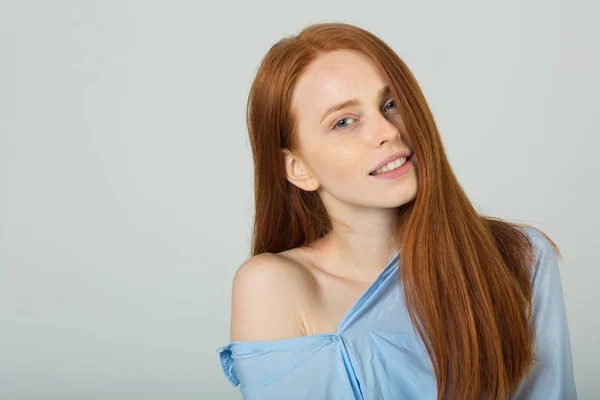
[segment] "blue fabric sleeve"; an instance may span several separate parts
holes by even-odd
[[[533,329],[536,336],[534,365],[530,374],[520,385],[511,398],[515,400],[571,400],[577,398],[572,359],[571,345],[559,268],[556,254],[550,243],[541,232],[528,228],[528,232],[536,250],[536,264],[533,277]]]
[[[239,385],[240,383],[234,364],[231,349],[231,344],[229,344],[220,348],[216,351],[218,352],[223,373],[228,380],[234,387]]]
[[[309,398],[335,400],[346,400],[355,398],[353,388],[348,379],[347,363],[343,356],[340,346],[340,339],[338,335],[321,334],[276,341],[258,342],[237,341],[218,349],[224,374],[233,386],[238,386],[243,398],[247,400],[266,399],[296,400]]]

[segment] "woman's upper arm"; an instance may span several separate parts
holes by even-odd
[[[294,269],[284,258],[272,253],[264,253],[253,257],[242,264],[236,272],[232,284],[231,335],[231,341],[261,341],[300,336],[302,332],[302,326],[296,304],[297,304],[298,282],[294,275]]]
[[[536,264],[533,279],[533,327],[535,334],[535,355],[533,368],[530,374],[519,386],[512,399],[544,400],[560,399],[565,400],[577,399],[573,368],[570,338],[563,292],[557,257],[549,241],[539,232],[533,231],[531,236],[537,252]]]

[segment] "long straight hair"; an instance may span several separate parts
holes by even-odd
[[[535,265],[533,245],[522,227],[530,226],[480,215],[471,204],[450,167],[431,111],[414,76],[395,52],[380,39],[363,28],[343,23],[320,23],[307,26],[297,35],[287,36],[272,46],[262,60],[250,90],[247,111],[247,122],[254,166],[255,209],[251,256],[266,252],[275,253],[309,244],[329,232],[333,226],[318,193],[302,191],[286,179],[282,148],[296,149],[295,119],[291,107],[292,92],[296,82],[308,65],[323,53],[343,49],[359,51],[371,58],[384,75],[396,101],[419,162],[418,188],[415,200],[398,208],[397,238],[401,252],[400,257],[403,292],[411,321],[422,339],[433,364],[438,390],[438,399],[503,399],[510,395],[530,371],[535,358],[533,342],[535,333],[528,328],[532,317],[532,290],[530,269]],[[544,234],[559,255],[558,246]]]

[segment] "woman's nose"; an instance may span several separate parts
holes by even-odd
[[[398,127],[395,125],[388,119],[381,115],[379,118],[379,125],[377,129],[377,134],[375,139],[379,141],[378,145],[386,141],[393,141],[400,137],[400,133]]]

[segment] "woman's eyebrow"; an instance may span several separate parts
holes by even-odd
[[[326,109],[326,110],[321,118],[320,123],[331,113],[347,107],[358,105],[360,102],[356,99],[351,99],[334,105]],[[388,84],[380,89],[378,93],[378,97],[380,98],[390,93],[390,89]]]
[[[359,104],[359,101],[356,99],[352,99],[332,106],[327,109],[321,118],[320,123],[330,114],[341,109]]]

